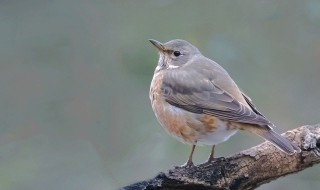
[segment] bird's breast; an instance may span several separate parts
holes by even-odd
[[[163,78],[163,74],[161,71],[155,73],[153,78],[151,84],[149,95],[151,102],[152,108],[154,112],[157,119],[162,127],[171,135],[176,138],[180,141],[186,143],[194,144],[198,136],[197,132],[188,126],[188,120],[192,120],[192,114],[182,109],[176,107],[166,102],[162,93],[161,90]]]

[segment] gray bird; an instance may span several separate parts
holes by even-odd
[[[269,141],[281,150],[288,154],[293,154],[296,152],[300,152],[300,148],[290,141],[275,132],[272,128],[273,124],[255,108],[250,98],[241,91],[229,75],[226,70],[212,60],[202,55],[198,49],[187,41],[178,39],[163,43],[150,39],[149,41],[158,49],[160,57],[152,80],[149,94],[153,110],[160,124],[167,132],[180,141],[192,145],[192,150],[187,162],[184,166],[188,167],[193,166],[192,157],[196,145],[212,145],[212,150],[207,162],[212,162],[214,159],[214,149],[215,145],[227,140],[239,130],[247,131],[256,134]]]

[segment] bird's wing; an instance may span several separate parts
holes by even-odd
[[[180,108],[194,113],[211,115],[222,119],[245,123],[264,125],[270,125],[271,123],[263,116],[253,109],[237,100],[232,95],[216,84],[211,77],[197,69],[186,67],[181,67],[178,69],[172,69],[165,71],[163,81],[162,92],[166,101],[170,104]]]
[[[246,93],[241,92],[243,96],[247,103],[255,113],[261,116],[265,117],[266,116],[262,115],[262,113],[258,111],[258,110],[253,103],[250,97],[245,94]]]

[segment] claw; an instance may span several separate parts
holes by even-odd
[[[195,166],[193,163],[192,158],[193,153],[196,145],[194,145],[193,144],[192,149],[187,162],[184,164],[179,167],[181,168],[191,168]],[[177,168],[179,168],[178,166]]]
[[[186,163],[180,166],[182,168],[190,168],[195,167],[194,163],[191,161],[189,159]]]
[[[210,164],[211,163],[216,159],[210,156],[206,162],[206,163]]]

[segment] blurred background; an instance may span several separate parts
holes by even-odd
[[[216,1],[208,0],[195,1],[187,0],[142,0],[138,1],[110,0],[27,0],[1,0],[0,5],[0,134],[0,189],[5,190],[57,190],[91,190],[116,189],[137,181],[153,177],[159,172],[184,163],[192,147],[180,143],[165,133],[159,125],[151,109],[148,94],[150,82],[158,59],[157,51],[146,39],[153,38],[163,42],[178,38],[186,39],[198,47],[204,55],[215,60],[226,69],[242,89],[251,97],[258,108],[278,126],[276,130],[281,132],[307,124],[315,124],[319,122],[320,104],[320,0],[288,0],[280,1],[272,0]],[[260,187],[259,190],[274,189],[316,189],[320,187],[319,175],[320,167],[316,166],[302,172],[282,178]],[[216,151],[217,156],[227,156],[263,142],[259,137],[240,132],[228,141],[217,146]],[[204,162],[209,155],[210,147],[200,147],[195,150],[194,158],[196,164]]]

